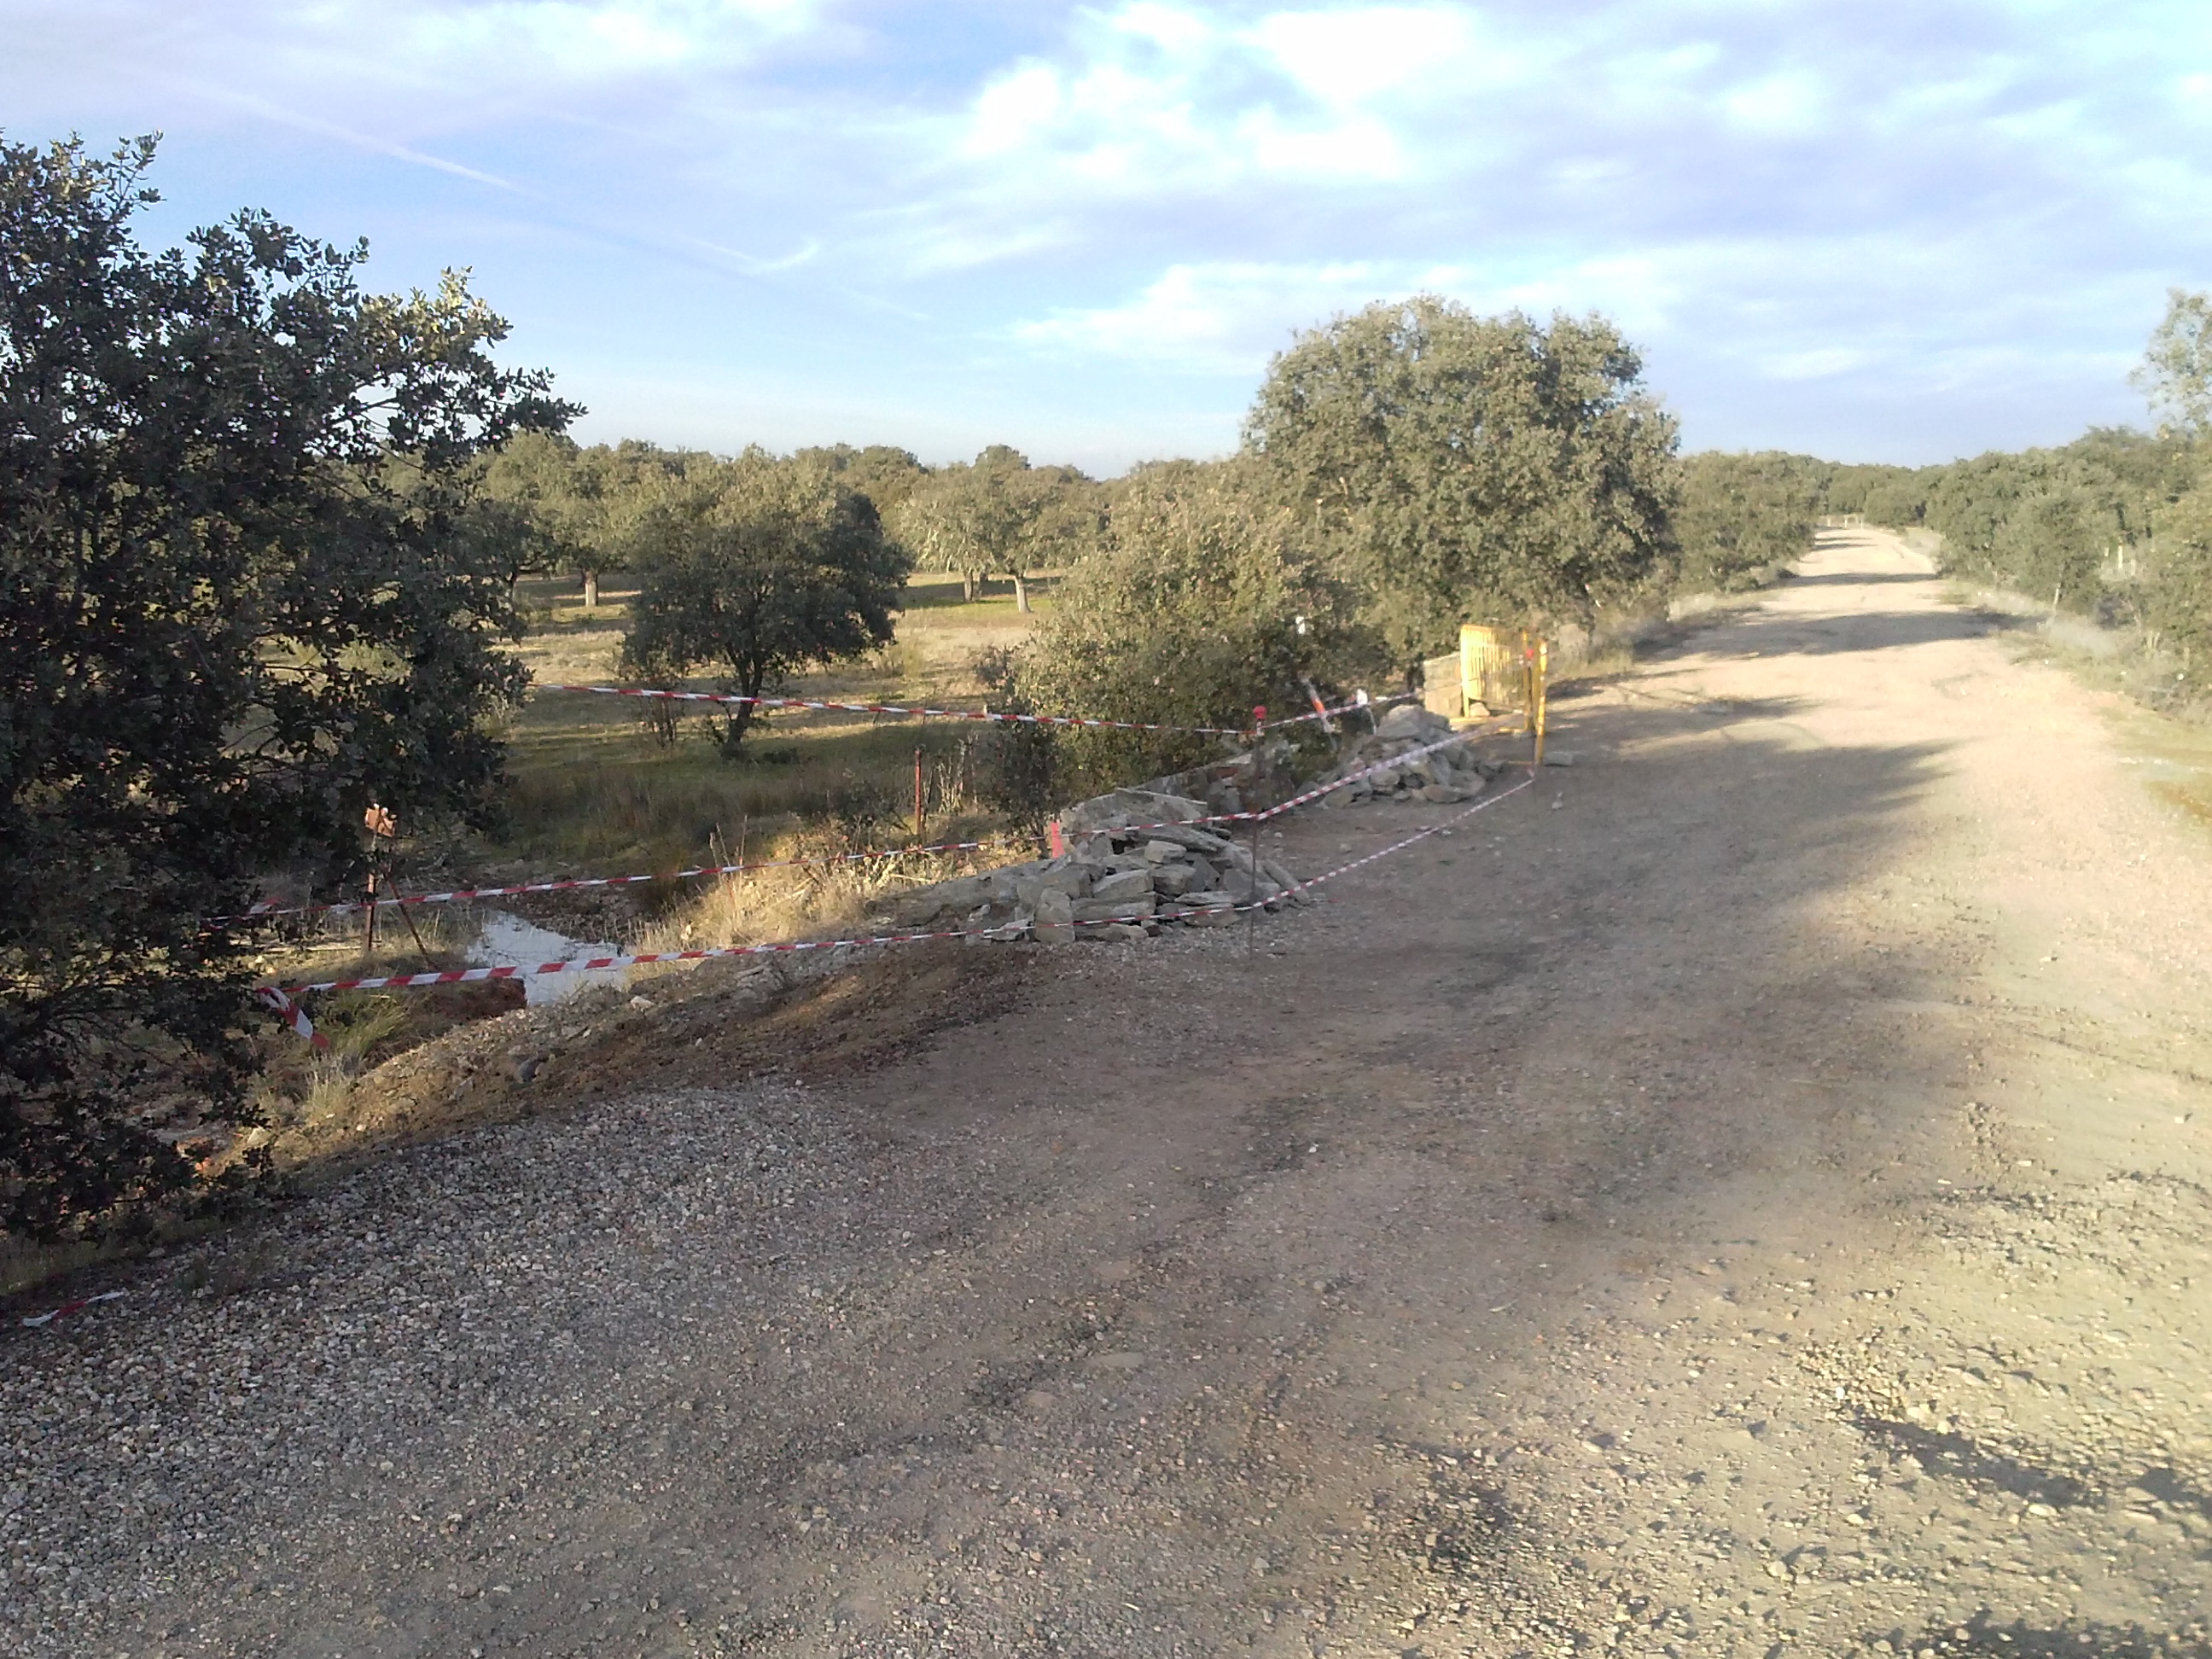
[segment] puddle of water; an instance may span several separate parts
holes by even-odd
[[[486,914],[481,930],[467,949],[471,963],[482,966],[533,966],[544,963],[618,955],[619,947],[601,942],[578,941],[506,912],[494,911]],[[627,981],[627,970],[610,969],[526,976],[520,980],[529,1006],[560,1001],[592,985],[623,986]]]

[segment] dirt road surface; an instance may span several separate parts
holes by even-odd
[[[933,968],[977,1014],[869,1073],[750,1075],[732,1026],[675,1032],[633,1094],[406,1152],[250,1231],[151,1265],[116,1300],[0,1340],[0,1644],[30,1655],[1678,1655],[2212,1653],[2211,1031],[2206,1028],[2212,841],[2143,788],[2113,738],[2113,709],[2020,651],[1885,535],[1830,532],[1796,580],[1558,711],[1571,769],[1339,884],[1334,902],[1265,926],[1130,946],[946,951]],[[1376,806],[1304,816],[1281,848],[1309,872],[1457,810]]]

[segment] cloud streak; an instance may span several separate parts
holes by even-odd
[[[752,385],[808,386],[806,422],[848,406],[859,439],[873,411],[942,410],[945,433],[1079,431],[1106,465],[1210,430],[1224,444],[1267,355],[1332,313],[1426,288],[1483,309],[1607,309],[1639,340],[1693,440],[1917,457],[2051,437],[2133,411],[2121,377],[2170,283],[2212,284],[2212,13],[2176,3],[2060,9],[2017,0],[1607,0],[1571,9],[1534,0],[1202,4],[1177,0],[905,8],[854,0],[0,0],[0,94],[20,136],[167,129],[172,152],[210,201],[270,200],[331,234],[364,228],[404,264],[472,264],[539,357],[588,363],[631,388],[724,374]],[[670,404],[689,412],[765,406],[706,390]],[[695,428],[672,434],[733,447],[757,432]]]

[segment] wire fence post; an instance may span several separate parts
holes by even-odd
[[[1539,769],[1542,766],[1546,737],[1548,694],[1548,641],[1540,638],[1535,644],[1533,670],[1533,708],[1532,722],[1534,734],[1534,764]]]
[[[1255,951],[1256,918],[1259,903],[1260,857],[1260,815],[1256,805],[1246,807],[1252,814],[1247,899],[1247,941],[1248,957]],[[1253,708],[1254,735],[1251,781],[1255,803],[1260,792],[1264,757],[1266,707],[1262,704]]]

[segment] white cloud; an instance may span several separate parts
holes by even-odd
[[[1344,106],[1449,78],[1464,91],[1471,79],[1490,78],[1511,67],[1502,57],[1486,64],[1480,59],[1472,14],[1459,6],[1383,6],[1275,13],[1263,19],[1249,34],[1299,88],[1324,105]]]
[[[1146,40],[1167,52],[1191,58],[1210,43],[1215,32],[1207,20],[1188,10],[1150,0],[1136,0],[1136,3],[1127,4],[1109,20],[1109,27],[1120,33]]]
[[[1370,116],[1352,116],[1323,128],[1299,127],[1287,124],[1272,109],[1261,109],[1244,117],[1236,125],[1235,136],[1250,168],[1260,173],[1320,180],[1334,179],[1382,180],[1395,179],[1408,171],[1407,155],[1396,135],[1383,120]]]
[[[1426,293],[1443,295],[1486,315],[1516,309],[1541,317],[1556,311],[1601,310],[1634,331],[1658,325],[1683,283],[1650,258],[1583,261],[1535,277],[1514,278],[1464,265],[1364,260],[1318,263],[1211,262],[1173,264],[1124,304],[1094,308],[1060,310],[1044,319],[1017,324],[1010,331],[1016,341],[1055,356],[1140,361],[1207,373],[1255,373],[1296,332],[1373,302]]]
[[[40,47],[47,92],[56,72],[99,70],[91,83],[109,94],[129,83],[178,88],[212,86],[358,125],[423,122],[455,125],[493,100],[615,86],[636,78],[747,64],[773,46],[821,30],[820,0],[327,0],[307,5],[280,0],[110,0],[96,7],[56,0],[15,0],[15,9],[36,15],[35,34],[18,22],[14,46]]]
[[[1825,123],[1829,111],[1826,90],[1812,77],[1802,72],[1791,71],[1766,76],[1730,90],[1723,100],[1723,106],[1734,122],[1756,133],[1772,136],[1790,136],[1818,131]]]
[[[1743,440],[1802,442],[1845,427],[1877,448],[1887,422],[1932,445],[1953,408],[1988,442],[2060,408],[2107,420],[2136,412],[2120,376],[2171,282],[2201,286],[2212,269],[2212,11],[2197,0],[2145,0],[2137,7],[1844,5],[1827,0],[1540,5],[1475,0],[1038,0],[1016,15],[999,0],[0,0],[0,100],[13,137],[166,130],[172,215],[262,200],[302,223],[368,230],[382,259],[477,264],[489,291],[514,295],[519,337],[558,313],[584,342],[666,331],[732,366],[777,355],[853,384],[911,372],[915,408],[950,424],[1018,386],[1033,413],[1054,398],[1219,410],[1293,331],[1375,299],[1433,288],[1484,312],[1603,309],[1651,351],[1656,381],[1784,426]],[[505,189],[446,189],[425,168]]]
[[[1059,354],[1127,358],[1176,365],[1204,372],[1239,372],[1264,362],[1268,354],[1286,343],[1291,329],[1378,297],[1394,281],[1370,262],[1352,261],[1330,264],[1292,265],[1231,262],[1173,264],[1132,300],[1116,307],[1060,311],[1047,319],[1018,324],[1011,332],[1018,342]]]
[[[1049,65],[1030,63],[987,87],[976,100],[963,148],[972,155],[994,155],[1023,149],[1048,130],[1063,106],[1063,95],[1060,74]]]
[[[1768,378],[1779,380],[1811,380],[1832,378],[1860,368],[1873,361],[1873,354],[1857,348],[1831,347],[1769,356],[1759,366]]]
[[[1063,62],[1025,61],[988,82],[972,103],[957,149],[971,161],[995,160],[1020,167],[1019,183],[1048,196],[1063,181],[1112,190],[1228,186],[1242,178],[1393,180],[1413,172],[1408,95],[1421,88],[1462,93],[1499,78],[1509,64],[1506,53],[1479,54],[1471,12],[1461,6],[1384,6],[1271,13],[1245,31],[1223,29],[1200,11],[1155,0],[1135,0],[1076,27]]]

